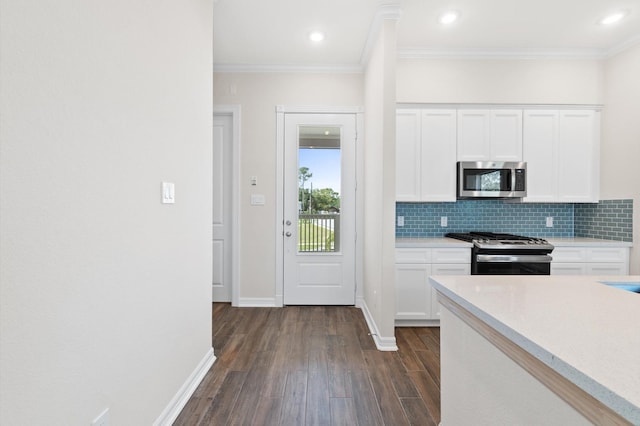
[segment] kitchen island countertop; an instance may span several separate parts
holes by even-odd
[[[600,283],[601,281],[640,282],[640,276],[595,277],[591,276],[434,276],[429,280],[438,293],[447,298],[536,358],[569,381],[632,423],[640,425],[640,295]]]

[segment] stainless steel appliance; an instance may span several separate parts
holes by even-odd
[[[459,199],[488,198],[519,198],[527,196],[526,173],[526,162],[457,162],[457,196]]]
[[[471,275],[550,275],[550,266],[552,258],[550,254],[555,247],[542,238],[535,238],[509,234],[482,232],[471,232],[467,233],[449,233],[445,236],[472,243]]]

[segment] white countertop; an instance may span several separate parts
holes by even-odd
[[[452,238],[442,237],[440,238],[396,238],[396,248],[471,248],[473,244]]]
[[[435,248],[458,247],[472,247],[471,243],[466,242],[451,238],[442,237],[440,238],[396,238],[396,248]],[[589,238],[582,237],[560,238],[551,237],[546,239],[555,247],[632,247],[634,243],[620,241]]]
[[[556,247],[626,247],[632,247],[634,243],[620,241],[589,238],[583,237],[561,238],[550,237],[545,239]]]
[[[640,295],[598,283],[597,281],[640,282],[640,276],[595,277],[591,276],[476,276],[442,276],[430,277],[430,281],[435,288],[573,383],[635,424],[640,424]]]

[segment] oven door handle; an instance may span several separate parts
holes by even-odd
[[[475,256],[478,263],[549,263],[552,261],[552,257],[548,255],[485,255],[479,254]]]

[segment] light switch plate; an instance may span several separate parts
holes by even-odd
[[[265,196],[262,194],[252,194],[251,197],[251,205],[255,206],[260,205],[264,205],[265,203]]]
[[[404,225],[404,216],[398,216],[397,219],[397,226],[399,227],[403,227]]]
[[[553,221],[553,217],[546,217],[546,227],[548,227],[550,228],[554,226]]]
[[[174,204],[175,202],[175,187],[174,183],[168,182],[162,182],[162,203],[165,204]]]
[[[448,217],[444,216],[443,215],[440,219],[440,226],[443,227],[447,227],[448,225]]]

